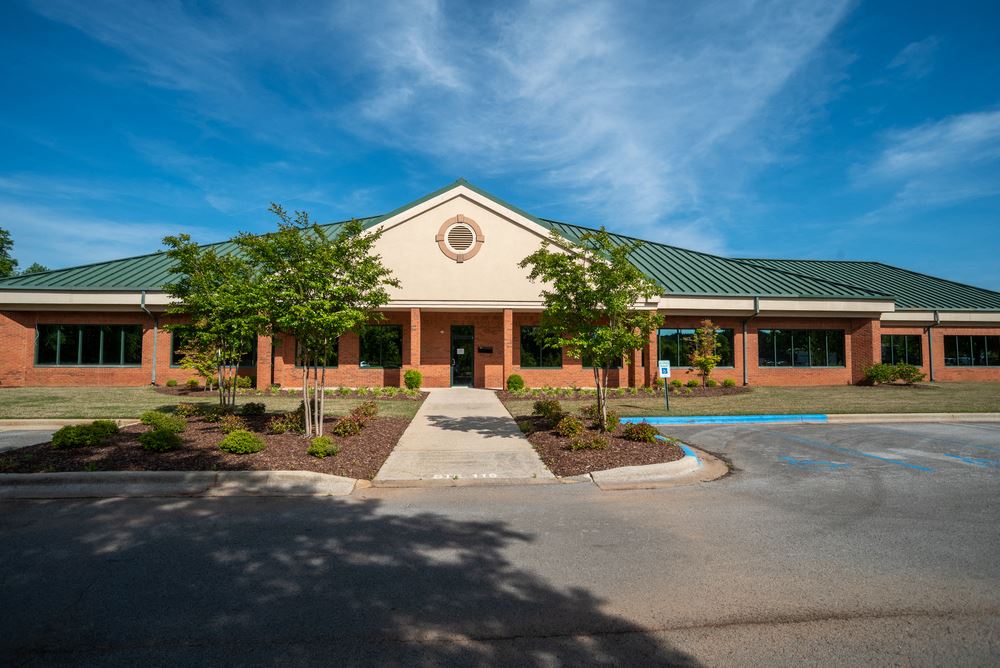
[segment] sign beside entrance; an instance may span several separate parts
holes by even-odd
[[[456,354],[459,355],[463,355],[466,353],[465,352],[464,348],[457,348],[456,350]]]
[[[658,360],[659,374],[659,378],[670,378],[671,374],[671,368],[669,360]]]

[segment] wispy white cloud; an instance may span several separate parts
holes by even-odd
[[[790,79],[814,58],[847,10],[848,0],[787,3],[758,0],[689,3],[527,0],[494,6],[430,0],[406,3],[339,3],[232,4],[213,9],[173,2],[140,5],[124,1],[98,4],[55,0],[37,4],[39,13],[72,26],[128,56],[138,79],[185,94],[198,115],[248,131],[250,137],[294,150],[330,155],[342,149],[344,131],[370,145],[391,147],[407,155],[428,156],[456,174],[500,176],[567,194],[544,215],[591,211],[590,219],[657,239],[720,250],[720,234],[710,221],[719,210],[717,184],[742,180],[747,170],[766,161],[767,151],[750,139]],[[247,184],[260,184],[253,174],[273,176],[280,170],[250,170],[233,177],[234,165],[203,166],[175,161],[170,168],[202,184],[208,203],[222,211],[237,211]]]
[[[934,35],[924,39],[909,43],[895,55],[888,65],[888,69],[900,71],[908,78],[919,78],[925,76],[933,69],[934,59],[940,45],[940,39]]]

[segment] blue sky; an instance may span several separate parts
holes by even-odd
[[[324,221],[383,213],[461,176],[536,215],[610,229],[681,246],[736,256],[874,259],[997,290],[1000,281],[1000,3],[685,2],[535,2],[285,3],[79,2],[5,2],[0,10],[0,226],[11,230],[22,267],[34,261],[58,267],[155,251],[163,235],[186,231],[204,242],[274,227],[266,209],[273,200]]]

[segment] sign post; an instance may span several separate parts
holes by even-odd
[[[658,363],[659,378],[663,380],[665,405],[667,411],[670,411],[669,400],[669,386],[667,380],[671,375],[671,368],[669,360],[660,360]]]

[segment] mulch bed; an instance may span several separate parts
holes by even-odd
[[[584,392],[550,391],[535,390],[529,395],[517,394],[504,390],[499,390],[495,393],[501,401],[531,401],[543,398],[550,398],[566,400],[585,400],[589,399],[596,402],[596,398],[592,392]],[[689,388],[685,387],[677,388],[671,387],[671,397],[708,397],[727,396],[751,392],[753,388],[744,386],[724,387],[720,385],[714,388],[706,387]],[[662,388],[653,392],[648,392],[642,388],[635,394],[628,392],[619,395],[613,388],[609,388],[608,400],[640,398],[663,398]]]
[[[69,449],[57,449],[46,443],[0,454],[0,472],[15,473],[101,471],[303,470],[361,479],[372,479],[385,461],[409,423],[409,419],[394,417],[376,417],[370,420],[359,434],[346,438],[332,437],[342,448],[339,454],[321,459],[308,455],[309,440],[298,434],[269,434],[265,432],[266,416],[244,417],[251,430],[259,434],[268,446],[262,452],[238,455],[221,451],[218,446],[224,436],[217,424],[195,417],[187,418],[187,428],[180,434],[184,446],[172,452],[158,453],[145,451],[136,437],[150,428],[140,424],[124,427],[119,434],[110,437],[104,445]],[[324,432],[328,434],[338,419],[327,417]]]
[[[557,476],[571,476],[620,467],[653,464],[675,461],[683,457],[684,453],[677,445],[662,441],[647,443],[630,441],[620,437],[625,426],[620,426],[613,432],[605,434],[609,446],[602,450],[570,450],[568,446],[572,439],[563,437],[549,428],[549,423],[543,417],[518,417],[518,423],[546,466]],[[589,433],[597,433],[592,427]]]

